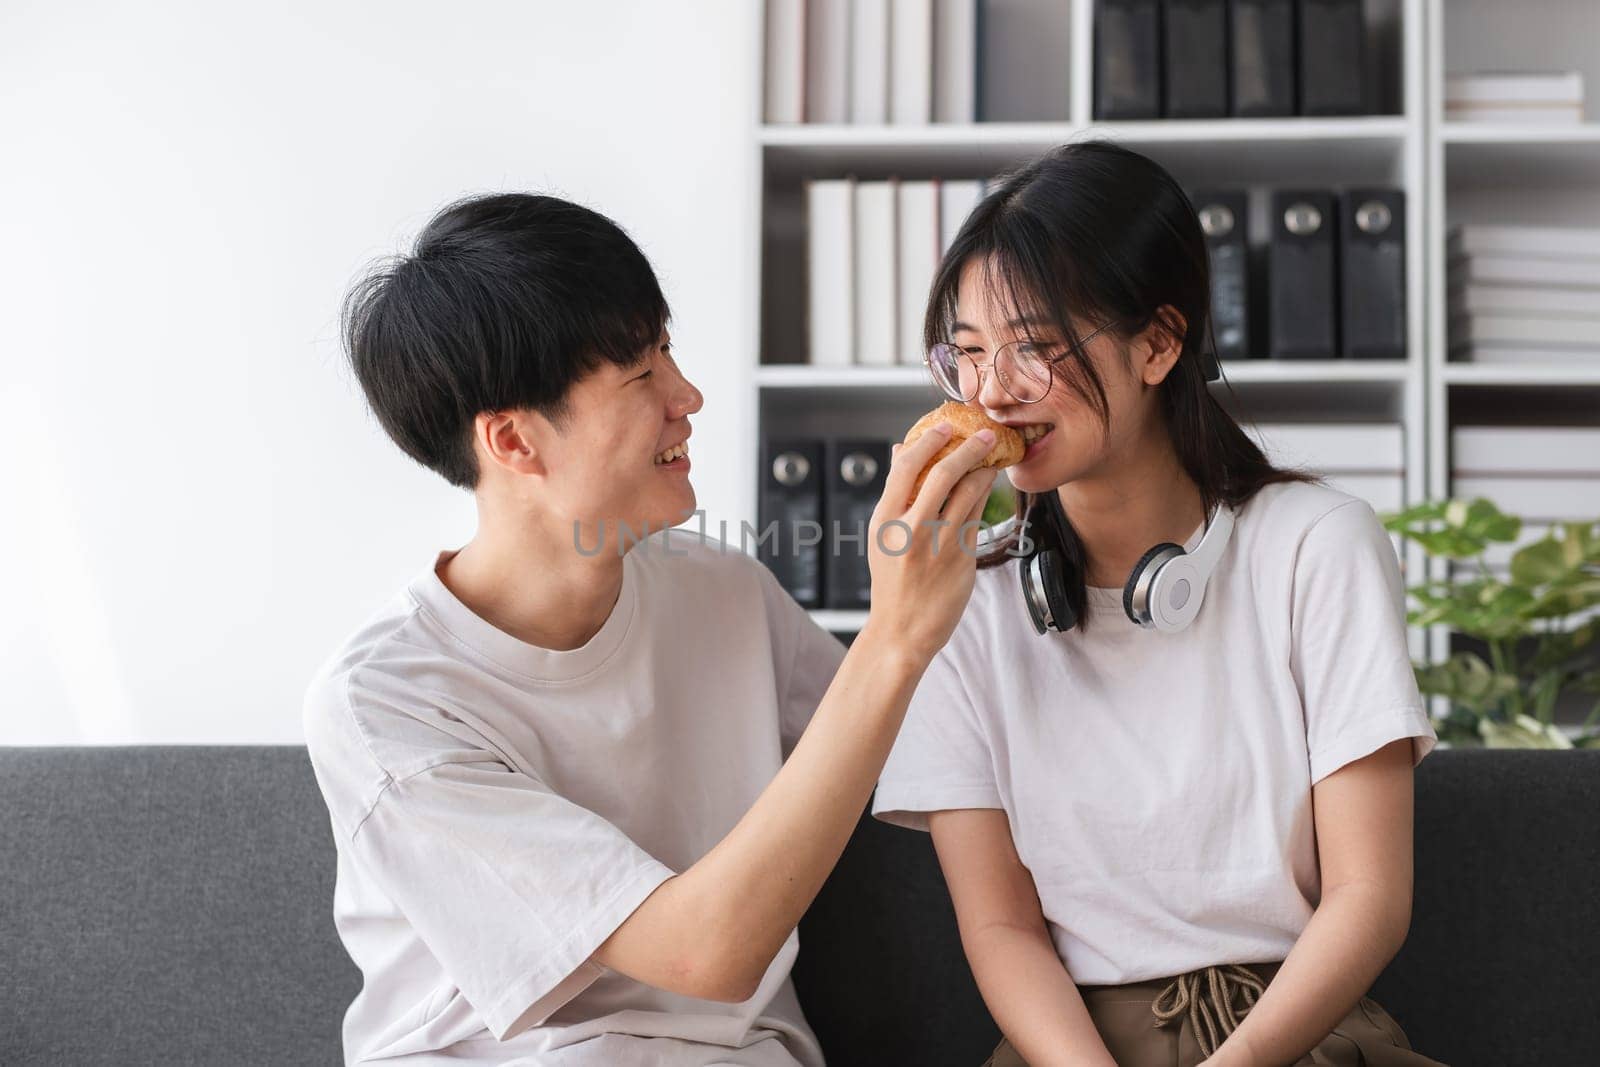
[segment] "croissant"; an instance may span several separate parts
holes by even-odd
[[[995,444],[979,466],[1001,468],[1013,465],[1023,458],[1025,447],[1022,435],[1015,429],[992,420],[980,409],[954,401],[949,401],[918,419],[906,434],[904,444],[908,445],[941,421],[948,422],[952,428],[950,439],[928,462],[915,481],[913,497],[917,496],[932,466],[956,449],[968,438],[985,428],[992,430],[996,437]]]

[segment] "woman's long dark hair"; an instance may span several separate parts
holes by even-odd
[[[1104,386],[1070,318],[1093,325],[1116,323],[1108,332],[1127,340],[1153,325],[1181,338],[1180,356],[1159,388],[1161,414],[1180,461],[1200,491],[1207,514],[1219,503],[1238,508],[1266,484],[1311,480],[1305,473],[1274,467],[1207,388],[1203,361],[1211,340],[1209,261],[1197,214],[1183,188],[1156,162],[1108,141],[1088,141],[1061,146],[999,181],[967,219],[943,259],[933,285],[924,325],[925,346],[948,340],[955,319],[960,278],[968,262],[981,263],[988,289],[1008,318],[1044,317],[1028,334],[1062,337],[1071,353],[1055,365],[1055,382],[1075,391],[1109,428],[1109,409]],[[998,566],[1017,555],[1024,517],[1030,541],[1060,548],[1070,566],[1069,600],[1081,626],[1086,618],[1086,551],[1064,510],[1019,491],[1016,527],[980,557],[979,567]],[[1165,305],[1175,310],[1182,320],[1158,313]]]

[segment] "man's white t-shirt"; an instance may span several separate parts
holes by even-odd
[[[780,768],[832,679],[845,649],[810,620],[761,565],[736,550],[680,530],[647,538],[626,553],[619,599],[599,631],[579,650],[554,651],[532,646],[492,626],[456,599],[435,573],[444,553],[356,633],[321,669],[306,694],[304,722],[311,760],[331,815],[338,855],[334,918],[344,945],[364,975],[364,987],[344,1017],[347,1062],[593,1065],[820,1065],[823,1059],[788,980],[798,941],[792,934],[751,999],[738,1005],[695,999],[649,987],[591,961],[589,956],[664,880],[690,866],[731,830]]]
[[[979,572],[976,589],[956,632],[923,677],[878,787],[873,812],[886,821],[925,830],[930,810],[988,808],[1005,810],[1020,859],[1032,874],[1054,946],[1079,984],[1119,984],[1164,977],[1211,965],[1284,960],[1321,896],[1310,788],[1323,777],[1395,740],[1411,737],[1416,761],[1435,744],[1408,658],[1401,577],[1394,547],[1367,503],[1317,484],[1269,485],[1243,506],[1196,621],[1175,635],[1143,630],[1126,619],[1119,589],[1089,589],[1088,629],[1036,636],[1021,595],[1017,561]],[[1203,526],[1184,547],[1197,546]]]

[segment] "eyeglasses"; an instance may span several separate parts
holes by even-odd
[[[1053,366],[1070,355],[1070,350],[1058,343],[1043,343],[1020,340],[999,347],[987,367],[976,362],[972,356],[951,343],[939,343],[932,346],[925,357],[925,363],[938,386],[950,398],[964,403],[973,400],[981,390],[984,371],[990,367],[1006,393],[1019,403],[1030,404],[1044,399],[1053,384]],[[1080,340],[1080,347],[1116,324],[1107,322]]]

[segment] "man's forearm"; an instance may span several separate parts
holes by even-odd
[[[1294,1062],[1325,1038],[1366,991],[1402,945],[1409,922],[1408,896],[1376,884],[1354,883],[1325,892],[1321,903],[1262,998],[1208,1063],[1221,1067],[1253,1065],[1260,1067]]]
[[[782,769],[737,826],[690,871],[718,915],[712,920],[732,945],[748,946],[749,965],[762,973],[822,886],[845,847],[872,793],[926,665],[903,652],[894,642],[864,631],[856,640],[813,717]]]
[[[894,637],[873,630],[870,623],[853,644],[812,719],[784,766],[732,831],[688,870],[660,886],[636,913],[654,943],[628,946],[631,975],[656,984],[726,1000],[744,999],[756,985],[836,863],[860,818],[890,751],[926,662],[903,647]]]
[[[1093,1022],[1078,990],[1047,936],[1035,930],[996,924],[963,938],[970,966],[992,1016],[1024,1061],[1035,1067],[1070,1065],[1077,1067],[1116,1067]]]

